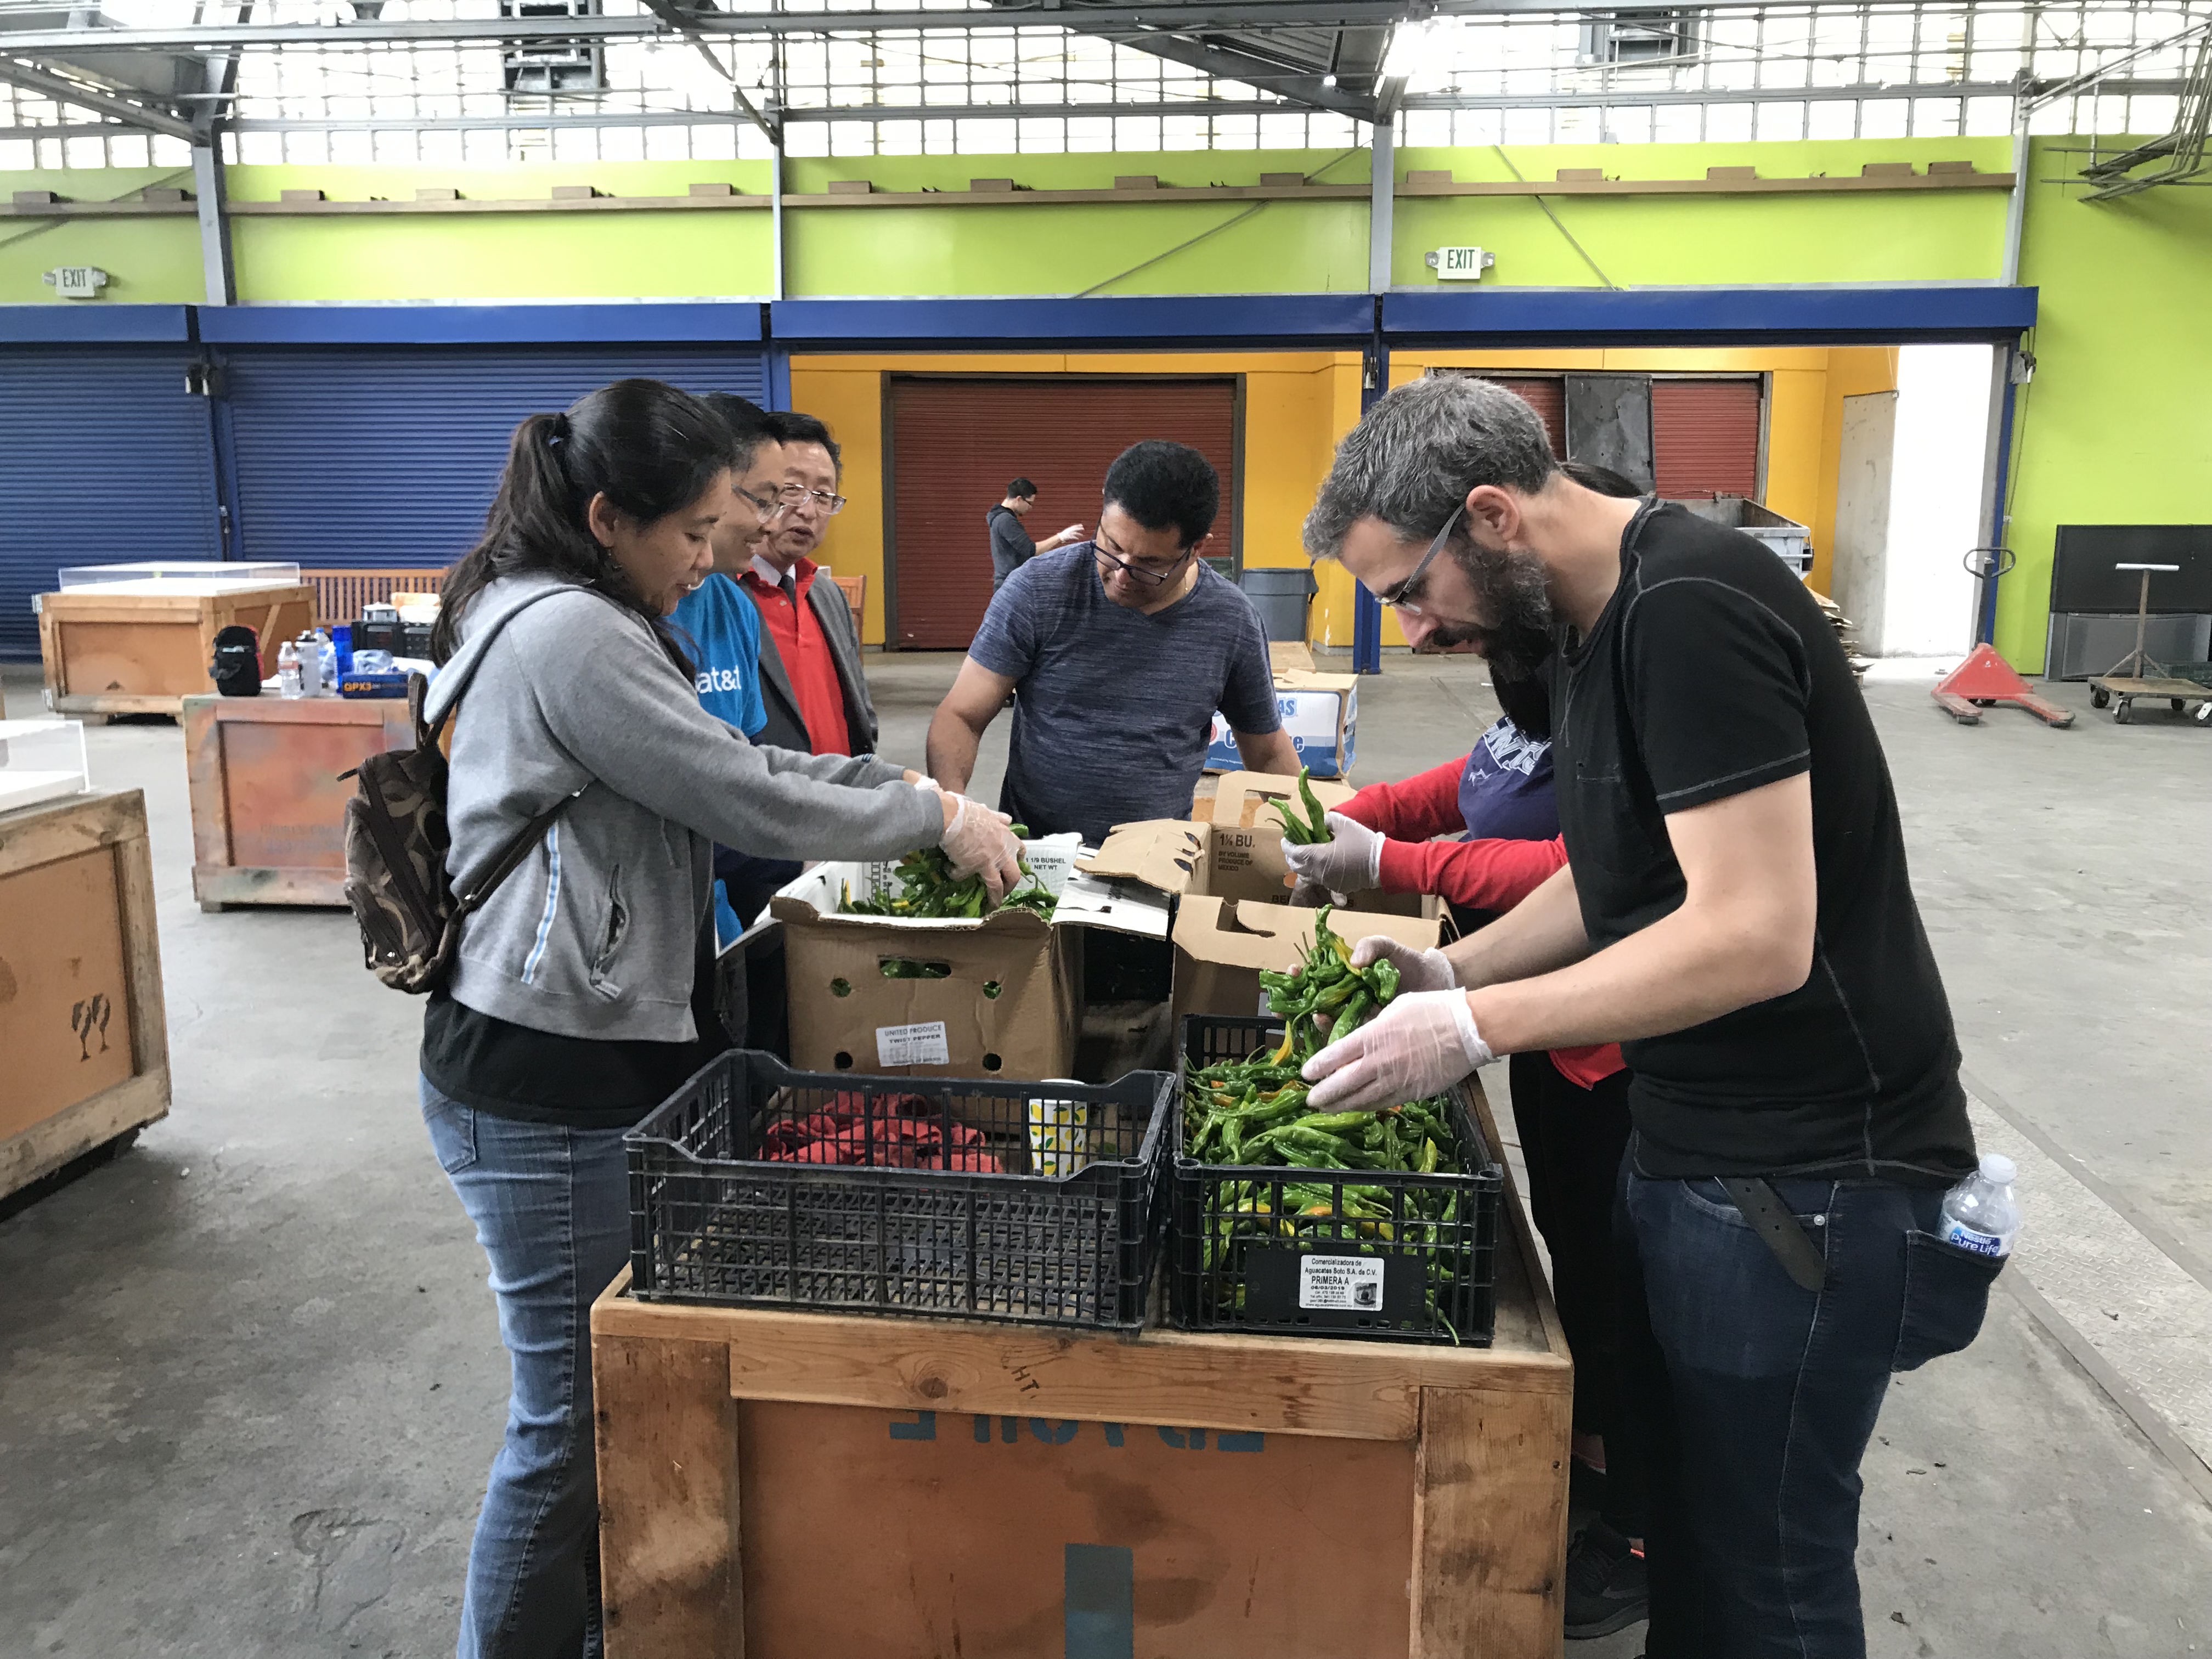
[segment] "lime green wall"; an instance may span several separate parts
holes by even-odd
[[[233,246],[240,297],[245,301],[765,296],[771,283],[770,224],[766,212],[677,210],[583,216],[571,213],[239,217],[233,220]],[[609,195],[684,196],[691,182],[726,181],[745,193],[767,191],[767,163],[726,161],[543,164],[493,168],[243,166],[230,169],[229,187],[234,200],[276,199],[284,188],[321,188],[331,199],[412,198],[417,188],[453,187],[474,199],[547,199],[554,185],[593,185]]]
[[[2205,389],[2212,379],[2212,200],[2200,189],[2160,188],[2110,203],[2083,203],[2081,187],[2057,181],[2075,173],[2085,155],[2053,153],[2053,145],[2081,146],[2077,137],[2036,144],[2021,279],[2041,288],[2039,325],[2031,340],[2038,370],[2019,400],[2015,452],[2019,477],[2008,542],[2019,556],[2017,569],[2000,583],[1997,646],[2022,669],[2043,665],[2054,530],[2062,523],[2212,523],[2212,425],[2204,414]],[[2124,148],[2130,140],[2106,138],[2106,149]]]
[[[1617,285],[1954,280],[1995,277],[2001,268],[2006,192],[1547,197],[1552,212]],[[1505,153],[1524,179],[1552,180],[1560,167],[1602,167],[1608,179],[1700,179],[1711,166],[1755,166],[1763,178],[1855,176],[1866,161],[1966,160],[1985,173],[2009,170],[2008,139],[1509,147]],[[1498,258],[1483,283],[1510,286],[1598,286],[1598,279],[1536,201],[1524,197],[1401,198],[1394,216],[1393,281],[1407,286],[1437,283],[1423,256],[1440,246],[1479,245]],[[1513,175],[1494,149],[1401,149],[1397,171],[1450,167],[1460,183],[1510,179]]]
[[[203,296],[199,237],[196,218],[180,217],[72,221],[0,219],[0,304],[197,303]],[[137,169],[0,173],[0,191],[47,190],[76,200],[107,200],[136,196],[149,185],[190,187],[190,170]],[[43,273],[62,264],[94,264],[107,270],[111,279],[101,302],[63,301],[43,280]]]

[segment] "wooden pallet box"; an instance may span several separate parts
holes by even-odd
[[[166,1115],[171,1097],[164,1006],[143,796],[135,790],[83,794],[0,815],[0,1197],[17,1191],[80,1156]]]
[[[1571,1365],[1516,1204],[1510,1243],[1501,1243],[1497,1340],[1489,1350],[1148,1330],[1135,1338],[957,1322],[640,1304],[620,1279],[592,1309],[602,1571],[609,1659],[806,1659],[862,1652],[880,1659],[1009,1659],[1139,1653],[1158,1659],[1556,1659],[1561,1652]]]
[[[275,675],[279,646],[314,624],[315,588],[305,583],[203,593],[106,593],[96,587],[43,594],[37,599],[47,708],[68,714],[179,714],[185,696],[214,692],[210,670],[216,634],[231,624],[253,628],[258,638],[263,678]]]
[[[275,698],[188,697],[183,706],[194,844],[193,892],[204,910],[246,904],[343,906],[343,811],[356,785],[340,777],[368,755],[414,746],[414,734],[406,699]]]

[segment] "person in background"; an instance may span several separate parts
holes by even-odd
[[[1026,533],[1023,521],[1036,505],[1037,488],[1028,477],[1016,477],[1009,483],[1005,497],[987,513],[986,520],[994,574],[994,593],[1023,565],[1038,554],[1054,551],[1083,539],[1084,527],[1080,523],[1070,525],[1042,543],[1033,543]]]
[[[665,617],[710,568],[712,533],[726,507],[735,444],[725,422],[696,398],[655,381],[629,379],[519,425],[482,541],[453,568],[432,643],[443,668],[430,696],[431,719],[451,712],[447,872],[458,892],[473,889],[538,817],[558,808],[544,836],[464,924],[452,973],[426,1006],[420,1055],[422,1107],[430,1142],[485,1251],[513,1376],[507,1427],[476,1524],[460,1615],[459,1659],[566,1659],[600,1651],[589,1306],[629,1259],[630,1224],[624,1133],[720,1048],[706,911],[713,843],[792,857],[884,859],[935,844],[997,895],[1018,880],[1018,848],[1000,816],[886,763],[755,746],[700,706],[691,666]]]
[[[695,660],[701,703],[708,712],[757,741],[763,736],[768,714],[762,689],[760,611],[738,583],[784,510],[780,496],[783,469],[781,446],[767,432],[768,414],[749,400],[727,393],[708,393],[702,398],[732,429],[736,459],[726,508],[710,536],[714,564],[706,577],[678,602],[671,621]],[[718,845],[714,851],[718,933],[726,942],[749,925],[773,891],[798,873],[797,867],[782,860],[763,859]]]
[[[1645,1617],[1649,1587],[1642,1551],[1647,1512],[1644,1458],[1620,1385],[1620,1275],[1612,1225],[1614,1192],[1631,1131],[1628,1073],[1615,1043],[1558,1050],[1514,1054],[1509,1060],[1511,1113],[1527,1168],[1529,1206],[1550,1258],[1555,1297],[1575,1361],[1571,1483],[1577,1507],[1595,1510],[1596,1520],[1576,1535],[1567,1560],[1565,1620],[1571,1640],[1607,1636]],[[1400,782],[1370,784],[1328,816],[1331,841],[1283,849],[1301,888],[1433,894],[1450,902],[1462,936],[1507,913],[1566,864],[1553,783],[1549,700],[1540,679],[1500,678],[1493,670],[1493,688],[1503,713],[1466,756]],[[1569,461],[1560,470],[1598,494],[1632,499],[1644,493],[1632,481],[1608,469]]]
[[[1373,1020],[1308,1062],[1314,1110],[1355,1109],[1427,1096],[1501,1054],[1619,1041],[1631,1069],[1632,1139],[1614,1210],[1625,1254],[1623,1373],[1650,1451],[1650,1659],[1862,1659],[1868,1649],[1855,1556],[1862,1529],[1860,1465],[1896,1373],[1971,1343],[2001,1264],[1941,1238],[1945,1191],[1978,1169],[1951,1012],[1910,880],[1898,801],[1872,720],[1833,631],[1795,574],[1757,541],[1662,501],[1611,500],[1560,474],[1532,409],[1480,379],[1431,377],[1389,392],[1343,442],[1304,531],[1310,552],[1337,559],[1398,614],[1409,640],[1474,644],[1494,668],[1547,664],[1567,864],[1500,921],[1439,952],[1364,939],[1352,961],[1395,960],[1402,993]]]
[[[820,754],[869,755],[877,744],[878,725],[862,668],[859,629],[842,591],[833,580],[817,580],[819,568],[811,557],[847,498],[838,493],[841,453],[827,426],[813,416],[787,410],[767,413],[763,430],[778,446],[782,473],[776,488],[782,511],[738,580],[762,615],[760,668],[768,719],[761,738],[767,744]]]
[[[1218,477],[1202,454],[1181,444],[1152,439],[1130,447],[1109,468],[1097,538],[1031,559],[995,595],[954,684],[931,720],[926,763],[946,788],[963,789],[972,775],[981,735],[1014,693],[1018,693],[1000,806],[1036,836],[1074,831],[1096,846],[1115,823],[1188,817],[1217,709],[1225,714],[1249,769],[1295,775],[1298,759],[1279,718],[1264,632],[1247,598],[1200,559],[1219,505]]]

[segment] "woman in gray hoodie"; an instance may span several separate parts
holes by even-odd
[[[759,748],[700,707],[691,667],[663,618],[711,567],[708,534],[723,514],[758,511],[731,489],[734,436],[704,403],[659,382],[631,379],[588,394],[564,414],[532,416],[519,427],[483,539],[452,572],[433,649],[442,663],[429,714],[460,700],[452,721],[448,874],[466,891],[532,818],[561,805],[542,842],[466,924],[452,975],[426,1008],[420,1092],[431,1141],[485,1249],[513,1374],[509,1416],[471,1547],[458,1651],[462,1659],[569,1659],[599,1651],[588,1305],[627,1261],[629,1232],[623,1133],[715,1052],[709,884],[714,844],[776,859],[885,859],[938,844],[999,895],[1018,878],[1017,848],[1001,816],[884,761]]]

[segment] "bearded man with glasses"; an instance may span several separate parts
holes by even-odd
[[[1248,769],[1295,774],[1299,762],[1279,719],[1264,631],[1242,590],[1206,566],[1201,556],[1219,506],[1219,479],[1202,454],[1179,443],[1151,439],[1127,448],[1108,470],[1097,538],[1030,559],[999,588],[958,676],[928,728],[927,767],[944,788],[960,792],[971,776],[981,735],[1014,693],[1016,711],[1000,807],[1037,835],[1076,831],[1095,846],[1115,823],[1188,817],[1217,709],[1226,715]]]

